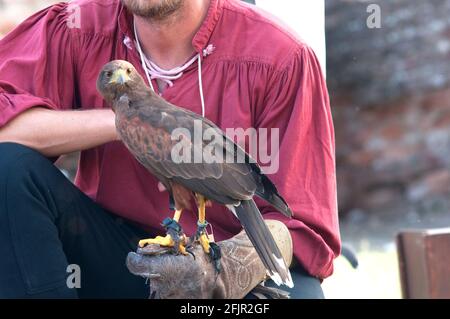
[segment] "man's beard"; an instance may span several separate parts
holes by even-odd
[[[130,12],[138,16],[144,17],[153,20],[161,21],[172,15],[180,9],[184,1],[185,0],[122,0],[122,2],[127,8]]]

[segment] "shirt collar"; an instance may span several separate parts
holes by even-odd
[[[218,21],[223,8],[223,0],[210,0],[210,3],[207,14],[201,26],[192,40],[192,44],[195,50],[202,55],[204,50],[207,46],[210,38],[215,27]],[[133,26],[132,22],[133,20],[133,16],[125,7],[121,2],[120,7],[118,23],[120,32],[129,38],[134,39]]]
[[[220,17],[223,7],[223,0],[210,0],[210,5],[206,16],[200,28],[197,32],[193,39],[192,44],[195,50],[202,55],[203,51],[207,46],[213,31]]]

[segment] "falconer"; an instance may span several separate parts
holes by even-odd
[[[277,160],[268,175],[293,212],[292,219],[285,216],[267,202],[256,200],[257,207],[266,221],[274,226],[279,238],[286,236],[293,245],[286,259],[293,259],[290,270],[294,287],[287,289],[292,298],[322,298],[321,281],[333,273],[332,261],[340,252],[336,197],[334,134],[327,90],[322,71],[315,54],[309,46],[256,7],[234,0],[78,0],[54,5],[33,15],[0,41],[0,231],[0,297],[19,298],[146,298],[150,294],[145,280],[130,273],[125,265],[126,254],[135,250],[140,239],[166,234],[162,222],[174,213],[168,210],[169,194],[120,141],[111,107],[96,90],[95,83],[103,66],[113,60],[125,60],[133,65],[149,87],[168,102],[203,116],[223,130],[228,128],[253,129],[267,140],[266,148],[270,151],[274,139],[278,147]],[[248,239],[240,238],[241,224],[224,206],[213,204],[206,208],[210,232],[218,243],[235,238],[246,248]],[[77,175],[73,184],[52,164],[60,155],[81,150]],[[185,210],[180,223],[185,233],[194,234],[198,228],[195,201],[190,212]],[[68,266],[74,264],[81,269],[81,284],[74,289],[66,284]],[[247,250],[242,265],[251,275],[257,253]],[[248,149],[245,137],[240,142]]]

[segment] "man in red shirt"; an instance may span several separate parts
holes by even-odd
[[[204,115],[222,128],[267,129],[269,141],[274,128],[279,132],[279,168],[269,175],[294,212],[294,218],[289,220],[261,200],[256,202],[264,217],[286,223],[292,237],[297,268],[292,269],[295,286],[292,297],[321,297],[320,280],[332,275],[333,261],[340,251],[336,196],[334,134],[327,90],[320,66],[313,51],[293,34],[254,7],[234,0],[80,0],[55,5],[33,15],[0,41],[0,143],[0,174],[0,297],[145,297],[148,292],[143,280],[130,274],[124,264],[125,255],[135,248],[138,239],[164,233],[161,222],[170,215],[167,209],[168,194],[159,188],[156,180],[130,154],[117,138],[113,114],[96,90],[95,84],[99,71],[105,63],[117,59],[130,61],[163,98],[174,104]],[[207,209],[208,222],[212,225],[216,242],[231,237],[240,232],[240,223],[223,207],[215,205]],[[82,151],[74,187],[48,160],[76,150]],[[67,270],[72,263],[81,268],[81,288],[71,290],[66,284]],[[184,213],[181,224],[187,235],[196,232],[196,213]]]

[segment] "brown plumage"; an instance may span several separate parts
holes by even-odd
[[[292,213],[287,204],[278,193],[274,185],[267,176],[263,175],[259,167],[244,151],[232,141],[212,122],[197,114],[169,103],[154,93],[147,85],[131,64],[125,61],[112,61],[104,66],[97,81],[97,89],[111,105],[116,115],[116,126],[120,138],[137,160],[153,174],[164,185],[171,195],[178,210],[189,209],[193,193],[228,207],[237,215],[272,278],[279,283],[292,284],[289,272],[273,239],[261,215],[252,198],[255,194],[269,202],[283,214],[290,217]],[[233,162],[226,161],[216,162],[200,161],[202,162],[177,163],[172,158],[172,151],[181,141],[190,146],[192,160],[197,152],[201,152],[211,141],[202,141],[201,145],[193,144],[190,137],[183,135],[177,140],[172,140],[173,129],[184,128],[193,138],[196,121],[201,123],[202,134],[206,129],[214,130],[222,140],[215,150],[223,152],[223,158],[234,158]],[[237,158],[245,158],[245,163],[237,162]]]

